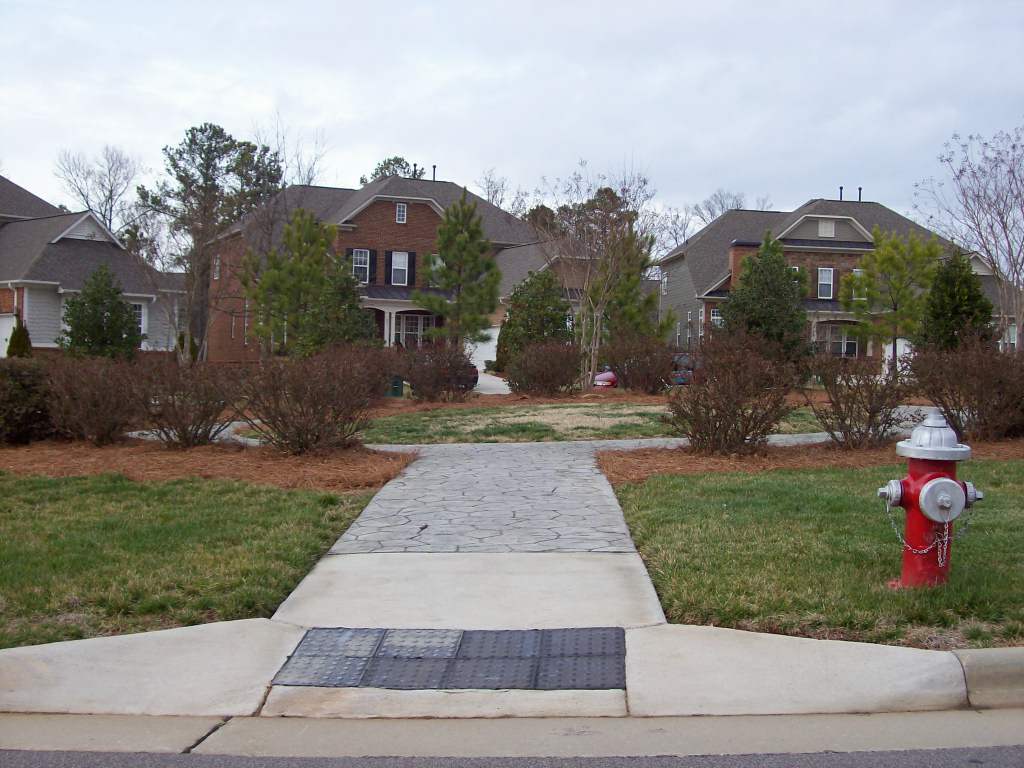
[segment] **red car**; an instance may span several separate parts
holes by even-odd
[[[617,387],[617,376],[611,369],[609,366],[605,366],[603,370],[595,375],[593,385],[596,387],[608,387],[612,388]]]

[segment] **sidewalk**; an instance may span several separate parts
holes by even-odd
[[[614,494],[596,466],[595,450],[639,441],[427,446],[404,474],[386,486],[270,619],[257,619],[0,651],[0,711],[222,717],[286,715],[347,718],[757,715],[941,710],[970,706],[1024,706],[1024,650],[953,653],[766,635],[709,627],[667,626],[646,570],[634,549]],[[307,628],[370,628],[360,633],[320,630],[307,636]],[[821,436],[779,437],[779,442],[809,442]]]

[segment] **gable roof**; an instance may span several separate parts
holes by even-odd
[[[0,219],[15,219],[51,216],[60,213],[59,209],[11,181],[4,176],[0,176]]]
[[[464,192],[468,201],[476,204],[476,212],[480,215],[485,236],[494,244],[509,245],[530,243],[538,240],[538,235],[530,225],[453,182],[421,179],[413,179],[392,175],[371,182],[353,193],[331,215],[332,224],[349,224],[357,214],[376,199],[392,199],[398,201],[422,201],[434,203],[439,213],[461,198]]]
[[[779,224],[789,215],[785,212],[735,209],[724,213],[664,257],[660,263],[664,265],[682,258],[686,260],[697,295],[701,294],[721,281],[729,270],[729,250],[734,240],[761,241],[767,231],[781,231]]]
[[[937,237],[944,248],[953,250],[953,244],[912,220],[876,202],[846,201],[822,199],[812,199],[792,212],[760,211],[740,209],[727,211],[668,254],[659,263],[663,265],[685,258],[696,292],[700,295],[717,286],[729,272],[729,249],[736,242],[759,243],[768,230],[775,234],[786,232],[806,216],[829,216],[853,219],[869,233],[876,227],[883,231],[905,236],[912,232],[922,239]],[[816,240],[812,241],[796,240],[783,237],[781,241],[785,245],[827,249],[847,247],[870,250],[871,244]]]
[[[101,264],[106,264],[119,282],[124,292],[130,294],[153,295],[159,289],[169,287],[170,283],[157,271],[123,249],[115,240],[90,240],[61,236],[88,216],[95,218],[91,212],[85,211],[10,222],[0,227],[0,282],[22,281],[58,284],[62,290],[80,291],[88,277]]]
[[[503,299],[508,298],[516,287],[528,277],[531,272],[539,272],[546,268],[549,258],[543,243],[534,243],[525,245],[508,247],[498,252],[494,258],[501,275],[499,286],[499,297]]]

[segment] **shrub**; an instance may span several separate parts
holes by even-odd
[[[910,391],[906,378],[888,368],[883,373],[880,361],[868,358],[845,358],[822,354],[811,359],[808,373],[819,380],[829,398],[827,403],[816,402],[810,397],[806,398],[815,416],[836,443],[846,448],[859,448],[883,443],[900,425],[898,409]]]
[[[0,442],[11,444],[23,444],[50,436],[54,430],[49,412],[46,376],[44,368],[35,362],[13,358],[0,360]]]
[[[205,363],[179,364],[177,360],[167,355],[154,359],[142,359],[135,365],[129,384],[135,403],[145,417],[147,425],[163,443],[186,448],[211,443],[228,427],[234,417],[231,408],[235,404],[237,378],[226,369]]]
[[[134,372],[131,364],[125,361],[105,358],[62,355],[48,361],[47,370],[51,416],[58,431],[72,438],[89,440],[99,446],[110,444],[123,438],[124,434],[138,422],[139,411],[131,394],[130,382]]]
[[[792,410],[786,403],[786,395],[798,378],[794,365],[781,360],[779,350],[765,349],[766,343],[762,338],[750,336],[742,332],[720,332],[712,335],[703,345],[697,355],[699,371],[691,384],[676,389],[669,397],[669,415],[665,418],[674,432],[689,439],[692,447],[702,453],[734,453],[752,450],[759,447]]]
[[[285,453],[301,454],[309,451],[348,447],[357,442],[358,433],[365,427],[369,407],[384,395],[389,372],[379,349],[354,345],[336,347],[307,358],[272,358],[242,370],[238,382],[242,418],[267,442]]]
[[[8,358],[26,358],[32,356],[32,348],[30,336],[27,326],[25,325],[20,316],[16,316],[16,326],[11,335],[6,353]]]
[[[513,392],[540,395],[553,396],[571,391],[577,385],[580,369],[580,353],[576,347],[568,343],[554,341],[528,345],[510,362],[508,373],[508,385]]]
[[[475,386],[476,376],[475,367],[461,348],[440,343],[423,346],[406,352],[402,367],[402,374],[409,383],[414,398],[427,401],[448,400],[463,400]]]
[[[605,345],[604,350],[606,361],[617,376],[619,387],[654,394],[664,391],[670,382],[672,371],[672,348],[658,338],[647,336],[626,336]]]
[[[979,338],[963,340],[955,351],[926,348],[916,350],[911,360],[911,370],[919,390],[939,408],[960,439],[993,440],[1024,434],[1024,352],[1002,352],[992,343]]]

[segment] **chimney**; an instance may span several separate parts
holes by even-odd
[[[843,199],[843,189],[844,189],[842,185],[840,185],[839,188],[839,200],[842,201]]]
[[[432,181],[436,181],[436,171],[437,165],[433,163],[432,168]]]
[[[862,202],[862,187],[858,185],[858,202]]]

